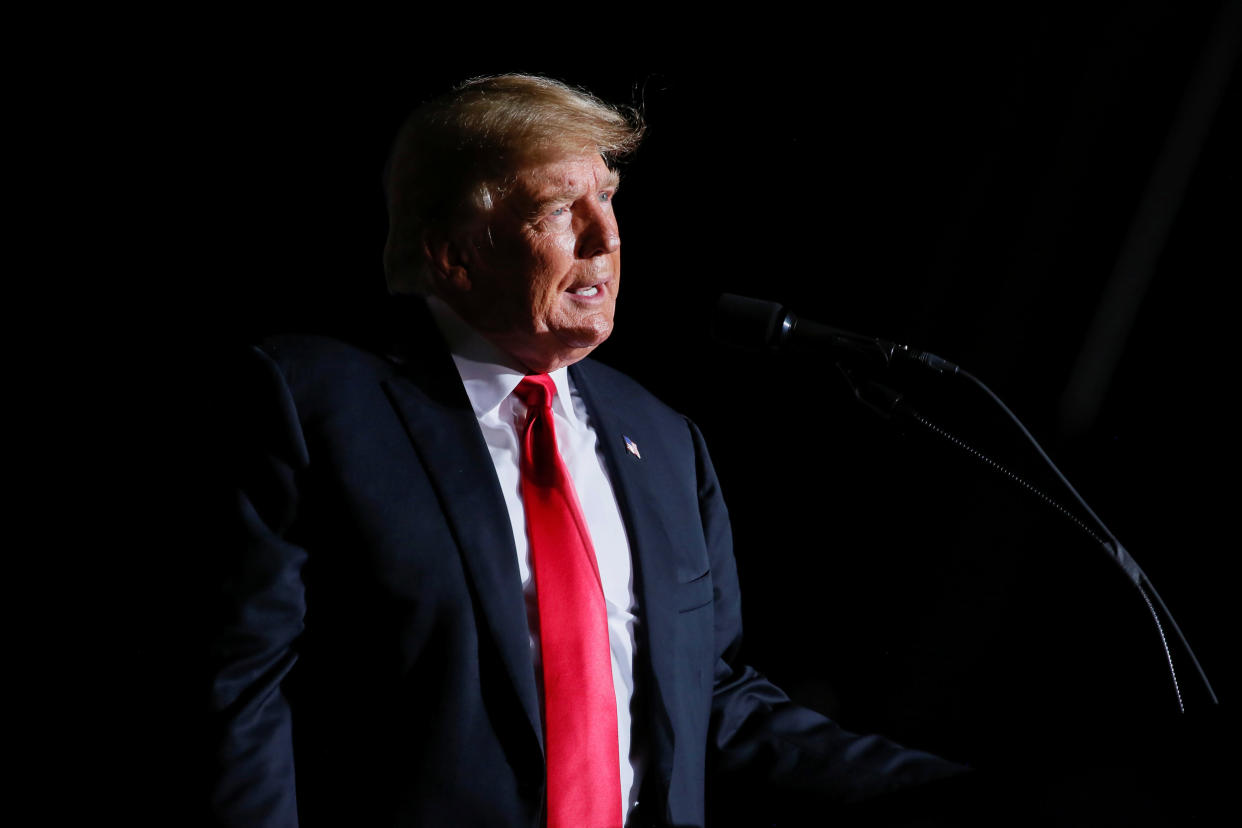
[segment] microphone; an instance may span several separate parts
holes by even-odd
[[[723,293],[717,302],[710,330],[719,341],[750,349],[800,349],[825,352],[838,359],[837,365],[861,402],[888,419],[915,420],[959,448],[965,450],[1020,485],[1066,517],[1100,545],[1139,590],[1159,632],[1180,709],[1184,712],[1179,681],[1156,604],[1163,612],[1197,672],[1214,705],[1220,702],[1190,645],[1148,576],[1052,461],[1027,428],[993,391],[971,373],[940,357],[885,340],[864,336],[815,322],[801,320],[779,303]],[[1011,420],[1103,534],[1098,533],[1066,507],[996,461],[920,415],[906,403],[904,394],[868,378],[843,358],[860,355],[880,355],[888,365],[895,356],[916,361],[936,371],[960,376],[985,392]]]
[[[916,361],[941,373],[957,374],[959,366],[938,356],[886,340],[857,334],[820,323],[800,319],[792,312],[778,303],[726,293],[721,295],[716,306],[712,324],[713,335],[719,340],[748,349],[791,349],[824,351],[839,357],[879,354],[887,365],[895,357]]]

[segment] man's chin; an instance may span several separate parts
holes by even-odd
[[[525,355],[522,361],[530,370],[542,373],[550,372],[575,363],[586,357],[609,337],[612,329],[610,324],[601,330],[594,327],[582,328],[560,328],[549,331],[538,349]]]
[[[551,332],[561,344],[567,348],[592,350],[608,339],[612,332],[613,326],[611,315],[599,314],[591,316],[577,324],[554,327]]]

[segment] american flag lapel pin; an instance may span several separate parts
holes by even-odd
[[[627,451],[640,460],[641,456],[638,445],[631,439],[624,434],[623,437]]]

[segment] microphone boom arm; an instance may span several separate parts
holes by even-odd
[[[718,301],[713,328],[717,338],[751,347],[757,346],[768,349],[824,350],[838,354],[838,365],[860,402],[887,419],[899,415],[919,423],[923,427],[970,454],[1013,481],[1070,520],[1103,548],[1141,594],[1159,632],[1180,711],[1185,709],[1169,643],[1152,597],[1166,617],[1214,704],[1219,704],[1218,698],[1190,644],[1148,576],[1051,459],[1027,427],[986,384],[956,364],[935,355],[885,340],[864,336],[817,323],[803,321],[777,303],[724,293]],[[915,411],[900,392],[859,376],[840,361],[844,356],[857,355],[879,355],[887,368],[897,358],[917,362],[939,373],[962,377],[984,392],[1018,429],[1103,534],[1096,532],[1076,514],[1014,472]]]

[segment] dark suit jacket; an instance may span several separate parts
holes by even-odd
[[[420,302],[401,312],[407,332],[395,347],[370,349],[327,338],[283,338],[255,350],[246,365],[237,449],[237,500],[222,633],[216,641],[212,701],[220,738],[213,808],[230,825],[539,826],[542,818],[543,774],[541,721],[511,527],[487,449],[454,366]],[[740,599],[728,518],[711,462],[698,429],[623,375],[588,359],[570,368],[603,447],[633,552],[638,616],[634,741],[648,756],[634,823],[703,825],[708,778],[744,782],[760,796],[779,790],[816,790],[848,800],[950,774],[958,767],[875,737],[855,737],[819,715],[791,704],[780,690],[737,659],[741,635]],[[624,436],[639,444],[641,459],[625,451]]]

